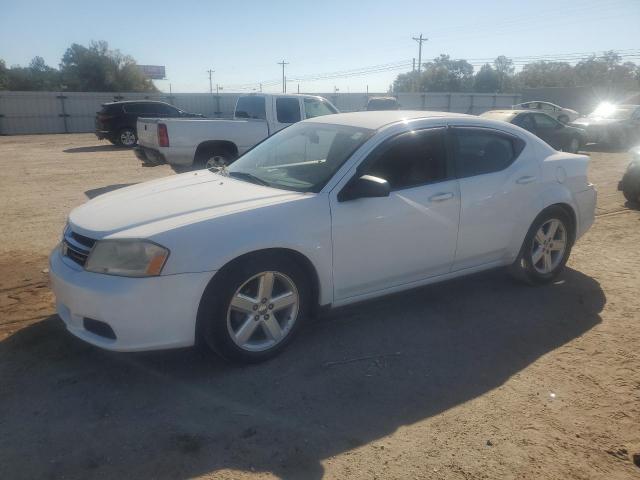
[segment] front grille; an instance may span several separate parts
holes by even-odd
[[[84,267],[89,254],[96,241],[92,239],[74,232],[68,227],[65,230],[63,241],[63,255],[70,259],[79,265]]]

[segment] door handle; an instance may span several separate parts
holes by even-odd
[[[429,196],[429,201],[434,202],[441,202],[450,199],[454,197],[454,194],[451,192],[448,192],[444,193],[439,193],[435,194],[430,197]]]
[[[534,182],[536,179],[536,177],[534,176],[525,176],[518,178],[516,181],[517,184],[526,184]]]

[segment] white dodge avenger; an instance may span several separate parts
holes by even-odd
[[[513,273],[532,284],[550,282],[563,270],[573,244],[593,224],[596,193],[587,178],[588,156],[557,152],[532,134],[511,124],[464,115],[430,112],[388,111],[338,114],[306,120],[277,133],[249,151],[229,167],[215,172],[204,169],[121,189],[97,198],[71,211],[61,244],[50,255],[50,274],[58,312],[71,333],[92,344],[111,350],[132,351],[191,346],[201,340],[221,355],[234,361],[255,362],[271,357],[287,345],[306,318],[320,307],[338,306],[500,266],[509,266]]]

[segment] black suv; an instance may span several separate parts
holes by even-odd
[[[137,142],[136,122],[139,117],[149,118],[188,117],[197,117],[204,118],[204,115],[185,112],[165,102],[153,101],[122,101],[102,104],[102,110],[97,113],[95,123],[95,133],[98,139],[106,139],[115,144],[127,147],[133,147]]]

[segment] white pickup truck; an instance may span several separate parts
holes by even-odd
[[[239,97],[236,103],[233,119],[214,119],[140,118],[137,123],[138,145],[135,151],[137,157],[148,164],[162,163],[166,162],[176,167],[184,167],[209,168],[223,164],[229,164],[242,154],[264,139],[290,124],[306,119],[339,112],[328,100],[318,96],[285,94],[250,94]]]

